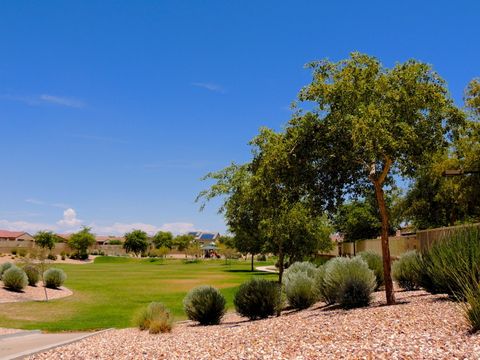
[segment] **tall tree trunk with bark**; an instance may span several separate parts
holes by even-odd
[[[396,303],[391,273],[391,259],[389,247],[389,240],[388,236],[389,228],[389,217],[385,202],[383,186],[393,162],[386,156],[383,170],[377,178],[376,165],[372,164],[369,177],[374,186],[375,194],[379,209],[381,220],[381,236],[382,254],[384,273],[384,278],[386,295],[387,305],[392,305]]]
[[[254,255],[252,252],[251,257],[251,272],[255,271],[254,270]]]
[[[382,185],[378,183],[374,183],[376,198],[378,203],[381,219],[382,226],[381,227],[381,234],[382,256],[383,260],[384,276],[386,295],[387,304],[391,305],[395,304],[395,297],[393,287],[393,283],[391,275],[391,259],[389,247],[389,237],[388,239],[389,224],[388,213],[386,207]]]
[[[279,252],[279,257],[278,261],[279,267],[279,283],[282,284],[282,281],[284,269],[284,258],[285,256],[283,252],[283,249],[280,249]]]

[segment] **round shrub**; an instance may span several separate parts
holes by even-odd
[[[382,257],[378,254],[374,252],[369,250],[369,251],[360,252],[358,255],[366,262],[370,270],[374,272],[376,279],[376,285],[375,290],[377,290],[384,285],[384,275],[383,262]]]
[[[314,277],[307,276],[307,273],[302,272],[298,272],[291,275],[290,279],[285,287],[285,292],[287,299],[289,303],[293,308],[300,309],[305,309],[309,307],[315,303],[318,299],[317,294],[315,291],[315,281]]]
[[[2,279],[2,276],[4,272],[8,269],[13,266],[13,264],[9,262],[6,262],[0,265],[0,279]]]
[[[392,266],[392,274],[394,278],[397,282],[400,287],[404,289],[409,291],[418,289],[420,286],[421,276],[421,272],[420,268],[421,264],[421,257],[417,252],[413,250],[402,254],[399,260],[395,261]]]
[[[327,289],[326,285],[324,281],[326,270],[326,265],[321,265],[323,266],[318,267],[315,275],[314,282],[315,282],[314,289],[318,300],[322,301],[328,304],[333,304],[336,300],[336,294],[330,294]]]
[[[304,309],[309,307],[315,303],[318,297],[315,288],[315,276],[317,272],[317,268],[312,264],[308,262],[296,262],[285,271],[283,281],[285,288],[285,293],[288,301],[291,306],[297,309]]]
[[[283,279],[283,283],[285,284],[289,281],[289,277],[292,275],[300,272],[305,273],[310,277],[314,277],[316,273],[317,269],[317,267],[313,264],[309,262],[305,261],[306,262],[296,262],[294,263],[285,270]]]
[[[26,274],[22,269],[15,266],[11,266],[3,273],[2,280],[5,287],[11,290],[15,291],[19,291],[26,287],[28,283],[28,279]]]
[[[190,320],[197,321],[202,325],[212,325],[219,324],[225,313],[225,309],[226,301],[223,295],[216,288],[209,286],[200,286],[190,291],[184,299],[183,302],[184,310]]]
[[[324,284],[325,290],[329,299],[333,299],[344,308],[352,308],[366,306],[371,302],[371,296],[376,284],[376,279],[373,271],[369,269],[367,263],[359,257],[353,258],[336,258],[327,263],[324,278]]]
[[[67,277],[64,271],[60,269],[56,268],[50,268],[44,272],[44,282],[46,287],[49,288],[56,289],[63,285]]]
[[[342,269],[346,267],[346,263],[350,260],[348,258],[342,257],[338,257],[332,259],[325,264],[317,274],[317,287],[320,294],[321,299],[328,304],[334,304],[337,300],[338,290],[343,280]]]
[[[281,309],[282,302],[280,285],[277,282],[254,278],[243,283],[235,295],[234,300],[235,310],[241,315],[247,317],[251,320],[266,318],[275,314]]]
[[[28,285],[31,286],[36,286],[40,278],[40,272],[36,266],[31,264],[28,264],[23,267],[28,279]]]

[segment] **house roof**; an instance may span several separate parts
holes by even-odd
[[[0,231],[0,238],[17,238],[25,234],[27,233],[25,232],[18,231],[0,230]]]
[[[110,236],[98,235],[100,236],[95,236],[97,242],[104,241],[115,240],[124,241],[124,238],[120,236]]]

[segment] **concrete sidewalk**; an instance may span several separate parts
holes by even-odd
[[[103,332],[95,332],[67,333],[45,334],[38,331],[23,331],[15,333],[0,336],[0,360],[22,359],[33,354],[78,341],[90,336]]]
[[[260,271],[272,273],[278,273],[278,270],[274,267],[276,266],[270,265],[272,266],[261,266],[255,267],[255,270]]]

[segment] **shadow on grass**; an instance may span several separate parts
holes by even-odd
[[[221,271],[233,273],[239,273],[252,274],[256,276],[261,275],[271,275],[272,273],[258,271],[254,271],[238,269],[225,269]]]

